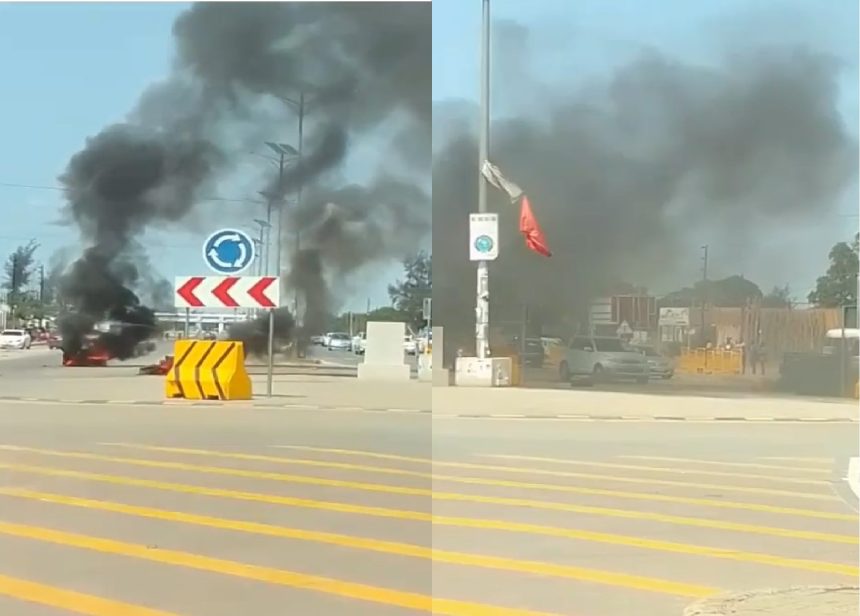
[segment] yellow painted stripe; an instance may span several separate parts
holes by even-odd
[[[191,553],[60,531],[52,529],[4,522],[0,522],[0,534],[109,554],[119,555],[154,562],[261,582],[333,595],[363,601],[452,616],[549,616],[538,612],[506,608],[439,598],[285,570],[214,558]]]
[[[428,489],[422,494],[437,500],[444,500],[499,505],[568,512],[599,516],[652,521],[662,523],[775,536],[779,537],[859,545],[860,539],[855,532],[848,535],[810,531],[805,531],[733,522],[724,520],[664,514],[634,510],[629,510],[524,499],[518,498],[483,496],[479,495],[442,492]],[[252,460],[264,460],[268,462],[292,463],[292,460],[270,456],[191,449],[147,446],[129,446],[140,449],[234,459]],[[400,489],[396,486],[389,486],[393,492]],[[849,521],[856,522],[856,517],[849,517]]]
[[[581,460],[552,458],[546,457],[497,454],[484,454],[480,457],[506,460],[549,463],[576,466],[581,466],[632,471],[684,475],[701,475],[742,479],[761,480],[777,483],[784,483],[800,485],[830,487],[831,482],[827,480],[756,474],[674,467],[666,467]]]
[[[785,457],[770,456],[766,457],[760,457],[756,459],[779,461],[783,461],[819,464],[832,464],[834,458],[820,457]]]
[[[430,522],[435,525],[492,530],[560,537],[576,540],[597,542],[646,549],[765,564],[774,566],[818,571],[844,573],[851,571],[855,575],[860,573],[860,569],[839,564],[795,559],[786,559],[766,554],[738,552],[732,550],[646,539],[631,536],[619,535],[494,520],[445,516],[435,516],[423,512],[387,509],[338,503],[330,503],[270,495],[255,495],[251,493],[240,493],[242,499],[340,511],[346,513],[356,513],[423,522]],[[194,487],[193,491],[186,489],[176,491],[224,496],[230,495],[228,491]],[[81,474],[73,471],[54,471],[68,477],[70,473]],[[136,485],[144,485],[145,480],[134,480]],[[159,484],[147,480],[146,484]]]
[[[176,616],[171,613],[107,599],[8,576],[0,575],[0,595],[4,595],[21,601],[53,607],[77,614],[81,614],[89,616]]]
[[[277,481],[317,485],[430,498],[437,500],[486,504],[568,512],[599,516],[652,521],[662,523],[798,539],[853,544],[859,543],[856,534],[844,535],[738,523],[715,519],[689,517],[632,510],[627,510],[516,498],[444,492],[423,488],[415,488],[281,474],[220,467],[192,465],[182,463],[110,457],[87,454],[56,452],[48,452],[48,455],[79,457],[150,467],[165,468]],[[15,465],[0,464],[0,468],[16,468]]]
[[[766,488],[754,486],[740,486],[728,484],[719,484],[700,482],[688,482],[665,479],[622,476],[566,471],[529,467],[481,464],[445,461],[438,461],[434,459],[395,455],[364,451],[300,446],[279,446],[277,448],[302,450],[323,453],[331,453],[349,456],[356,456],[426,464],[430,464],[434,467],[446,467],[493,471],[501,471],[514,474],[528,474],[558,477],[569,477],[598,480],[604,482],[630,483],[650,486],[661,485],[763,495],[835,502],[843,502],[838,496],[831,494],[813,494],[802,492]],[[433,475],[435,480],[456,481],[457,478]]]
[[[239,520],[226,519],[130,505],[13,488],[0,488],[0,494],[58,504],[111,512],[140,517],[281,538],[321,543],[354,549],[430,560],[440,563],[469,566],[545,576],[550,576],[659,593],[698,598],[710,596],[719,591],[714,588],[647,577],[623,574],[593,569],[441,550],[408,544],[339,534],[298,529]]]
[[[832,471],[830,468],[819,468],[801,467],[788,465],[766,464],[746,462],[721,461],[717,460],[705,460],[701,459],[658,456],[626,455],[622,455],[618,458],[640,460],[646,460],[664,462],[678,462],[686,464],[691,464],[721,466],[737,468],[752,468],[817,474],[830,475]]]
[[[466,484],[566,492],[587,493],[610,495],[611,491],[573,486],[537,483],[529,483],[487,478],[465,477],[458,475],[445,475],[412,470],[314,460],[242,454],[173,448],[173,452],[178,452],[227,458],[237,456],[242,457],[252,455],[254,459],[271,462],[366,472],[415,477],[437,481],[446,481]],[[446,462],[438,462],[428,459],[412,458],[411,461],[433,462],[434,466],[446,466],[479,470],[503,471],[515,474],[530,474],[557,477],[595,479],[603,481],[624,482],[649,485],[666,485],[709,489],[806,499],[832,501],[842,503],[840,498],[832,494],[818,494],[742,486],[703,483],[699,482],[695,483],[660,479],[646,479],[553,470],[481,464]],[[124,444],[123,447],[145,450],[168,450],[172,448],[168,448]],[[365,452],[347,452],[353,455]],[[627,492],[615,492],[615,494],[624,494]]]

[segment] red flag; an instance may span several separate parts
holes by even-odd
[[[529,249],[549,258],[552,254],[548,248],[546,240],[542,231],[532,211],[530,203],[527,196],[523,195],[521,201],[521,206],[519,228],[524,237],[526,244]]]

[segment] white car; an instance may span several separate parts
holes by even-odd
[[[404,352],[409,355],[415,355],[418,351],[418,345],[415,339],[412,335],[406,334],[404,338],[403,344]]]
[[[18,329],[7,329],[0,332],[0,348],[10,348],[22,350],[31,348],[32,342],[31,336],[26,330]]]
[[[320,341],[321,346],[326,347],[328,347],[330,342],[331,336],[335,333],[333,332],[326,332],[321,338],[321,343]]]
[[[353,337],[352,342],[352,350],[356,355],[360,355],[364,354],[366,345],[366,333],[362,332]]]
[[[336,333],[327,334],[328,342],[327,347],[329,351],[336,350],[344,350],[348,351],[351,350],[352,343],[348,334],[336,332]]]

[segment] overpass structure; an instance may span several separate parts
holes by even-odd
[[[184,330],[187,318],[190,328],[220,333],[224,331],[229,324],[253,319],[254,315],[252,311],[236,309],[231,311],[218,311],[192,310],[187,313],[183,311],[167,312],[156,312],[155,315],[159,323],[163,324],[167,329],[178,330]]]

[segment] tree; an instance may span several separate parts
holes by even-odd
[[[432,297],[432,256],[423,251],[403,262],[405,277],[387,288],[394,308],[405,316],[407,324],[415,330],[419,330],[423,327],[425,322],[422,313],[424,299]]]
[[[721,280],[698,281],[693,288],[685,288],[669,294],[660,300],[659,305],[663,307],[687,307],[701,304],[703,298],[707,298],[707,303],[719,307],[742,307],[750,300],[762,298],[762,292],[756,284],[738,275],[734,275]]]
[[[809,302],[818,306],[830,308],[857,304],[858,266],[858,252],[860,252],[860,232],[855,237],[853,243],[841,242],[834,245],[829,254],[830,265],[825,275],[817,279],[816,287],[808,296]]]
[[[790,308],[793,304],[790,288],[787,284],[783,287],[775,286],[768,294],[763,297],[762,302],[762,306],[768,308]]]
[[[20,246],[10,255],[5,265],[5,280],[3,285],[9,292],[9,304],[18,304],[24,297],[24,292],[30,283],[35,270],[34,261],[34,254],[40,245],[32,239],[28,244]]]

